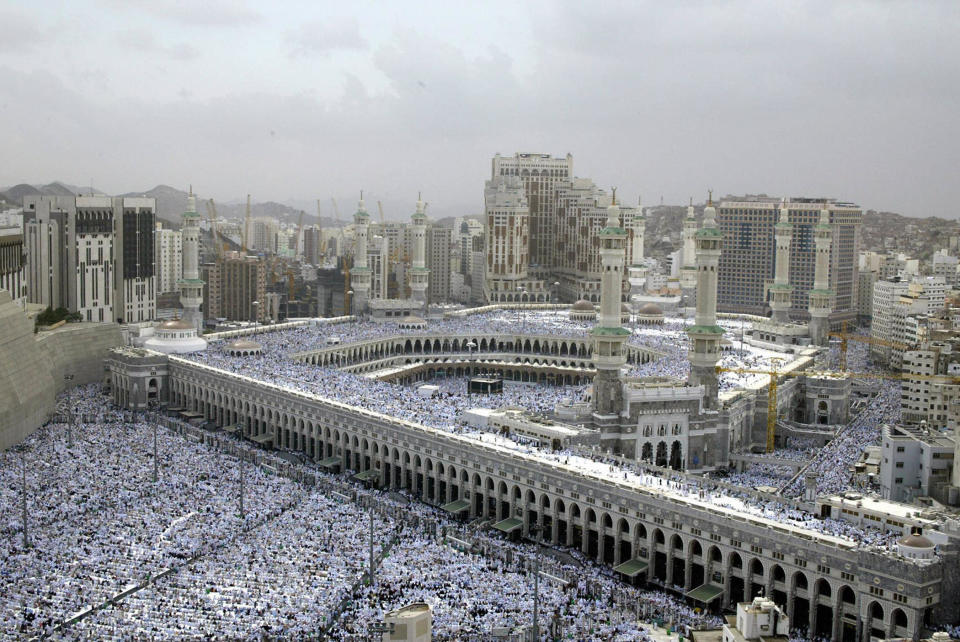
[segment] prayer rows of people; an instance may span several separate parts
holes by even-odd
[[[331,633],[333,639],[351,639],[385,611],[422,598],[434,605],[436,639],[459,640],[462,631],[529,619],[532,576],[520,560],[532,558],[532,545],[506,543],[497,537],[460,531],[499,558],[460,552],[440,542],[436,525],[455,527],[439,510],[416,502],[398,501],[396,494],[360,490],[361,503],[348,501],[349,486],[334,494],[329,479],[312,489],[246,465],[244,497],[247,518],[237,516],[239,462],[224,453],[158,428],[159,481],[151,482],[152,426],[149,414],[131,426],[121,421],[126,413],[102,410],[108,402],[93,385],[72,389],[63,402],[78,413],[99,414],[105,421],[74,425],[70,447],[65,424],[47,425],[27,440],[25,454],[9,452],[0,457],[6,535],[0,569],[0,636],[14,638],[50,633],[67,617],[100,605],[123,590],[144,583],[145,587],[54,633],[51,639],[260,639],[299,639],[318,635],[339,603],[350,604]],[[647,640],[634,617],[613,614],[627,607],[650,616],[690,626],[717,623],[664,593],[639,592],[622,584],[609,569],[583,561],[553,571],[576,579],[571,588],[542,584],[544,627],[552,616],[577,639]],[[377,554],[393,538],[395,547],[379,568],[373,588],[357,583],[366,571],[370,501],[376,500]],[[23,456],[28,462],[30,548],[22,549],[16,520]],[[505,561],[502,553],[512,547],[513,562]],[[51,487],[63,489],[59,502]]]

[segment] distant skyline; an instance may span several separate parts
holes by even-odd
[[[0,185],[62,181],[118,193],[165,184],[231,201],[254,193],[256,200],[304,204],[365,190],[386,202],[412,204],[421,190],[435,217],[478,214],[494,153],[535,152],[574,156],[574,172],[633,201],[642,193],[645,204],[703,202],[706,192],[828,196],[911,216],[958,217],[960,150],[960,2],[618,2],[355,3],[104,0],[40,2],[0,2],[0,150]],[[356,196],[340,212],[352,214]]]

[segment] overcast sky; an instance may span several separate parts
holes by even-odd
[[[834,197],[913,216],[960,214],[960,2],[941,2],[665,2],[340,2],[119,0],[0,2],[0,185],[58,180],[120,193],[165,183],[228,200],[251,192],[256,200],[303,201],[355,194],[361,188],[388,202],[413,202],[421,189],[435,216],[479,213],[492,154],[524,151],[573,155],[575,171],[633,200],[642,193],[645,204],[702,201],[709,187],[717,194],[754,192]]]

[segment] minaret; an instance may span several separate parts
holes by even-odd
[[[200,278],[199,271],[199,228],[200,216],[196,210],[196,199],[192,192],[192,185],[189,192],[187,208],[182,217],[182,277],[179,282],[180,300],[183,309],[182,318],[196,327],[199,336],[203,333],[203,315],[201,311],[203,300],[203,282]]]
[[[716,323],[718,272],[718,265],[721,252],[722,235],[716,224],[716,210],[713,205],[711,193],[704,211],[703,223],[696,235],[696,309],[695,324],[688,329],[690,346],[688,356],[691,365],[689,381],[693,385],[704,385],[706,390],[703,401],[704,408],[714,410],[718,409],[718,381],[716,367],[720,354],[720,343],[723,331]]]
[[[827,344],[829,325],[829,316],[831,312],[831,296],[829,274],[829,265],[833,233],[830,224],[828,205],[825,201],[818,222],[815,228],[815,269],[813,289],[809,293],[809,305],[808,309],[810,316],[809,328],[812,343],[822,346]]]
[[[691,197],[687,210],[687,216],[683,223],[682,232],[681,266],[680,271],[680,282],[683,299],[681,304],[685,307],[689,307],[693,301],[694,291],[697,285],[696,244],[697,225]]]
[[[638,197],[638,204],[636,213],[632,220],[633,235],[631,253],[632,258],[631,265],[635,266],[640,265],[644,258],[645,228],[646,220],[643,211],[640,199]]]
[[[371,284],[371,271],[368,266],[367,251],[368,229],[370,217],[366,210],[362,190],[354,218],[355,228],[354,232],[355,238],[354,261],[350,273],[350,285],[354,293],[352,300],[350,313],[357,314],[365,309],[368,301]]]
[[[774,322],[787,324],[790,320],[789,313],[792,306],[792,287],[789,283],[790,248],[792,237],[793,227],[789,220],[789,214],[785,199],[781,204],[779,220],[775,225],[775,235],[776,251],[774,284],[771,288],[771,298],[770,302],[772,313],[771,317]]]
[[[425,264],[425,236],[426,226],[425,205],[419,194],[415,212],[411,217],[412,223],[411,227],[413,235],[413,250],[412,265],[410,273],[410,286],[412,299],[425,307],[427,303],[426,292],[429,282],[429,271]]]
[[[593,388],[593,408],[595,414],[610,417],[618,416],[623,407],[623,395],[620,372],[626,361],[624,345],[631,332],[621,326],[621,299],[627,232],[621,227],[620,209],[616,204],[616,193],[614,189],[611,204],[608,208],[606,225],[599,233],[601,244],[600,252],[602,265],[600,314],[596,326],[590,331],[594,341],[593,358],[596,369]]]

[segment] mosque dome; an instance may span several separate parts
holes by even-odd
[[[192,324],[182,319],[173,319],[161,323],[156,326],[153,336],[145,341],[143,345],[148,349],[167,354],[181,354],[201,351],[206,349],[208,342],[198,335],[197,328]]]
[[[224,349],[227,353],[233,356],[246,356],[258,354],[262,353],[262,348],[260,344],[249,340],[241,339],[237,339],[226,346]]]
[[[581,299],[574,303],[571,309],[577,311],[595,311],[595,306],[587,300]]]
[[[658,305],[654,303],[647,303],[638,308],[638,314],[643,315],[663,315],[663,309]]]

